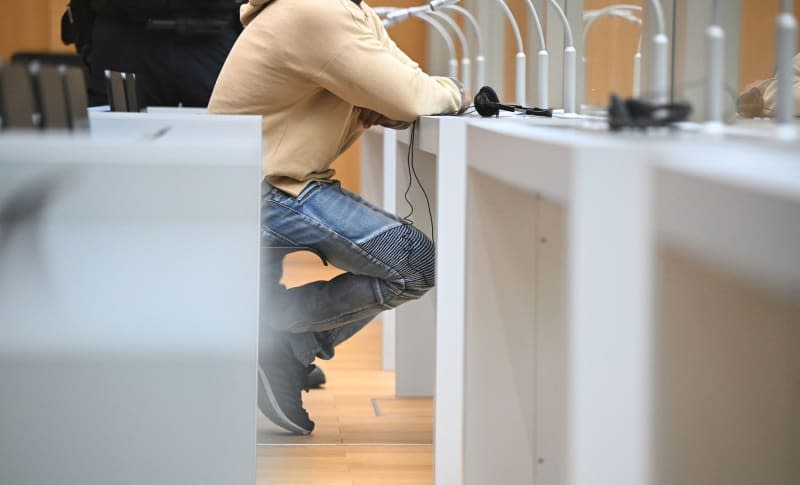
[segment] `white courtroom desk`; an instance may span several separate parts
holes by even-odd
[[[727,129],[725,138],[700,133],[611,134],[597,121],[554,119],[471,119],[455,126],[451,140],[464,139],[465,143],[441,143],[442,120],[423,118],[417,142],[417,163],[436,163],[439,249],[436,313],[436,483],[714,483],[753,483],[757,476],[777,484],[800,480],[800,427],[799,360],[792,350],[800,344],[800,314],[797,289],[800,276],[800,203],[800,145],[776,141],[769,126]],[[371,132],[374,150],[365,152],[363,162],[374,170],[381,154],[394,169],[382,175],[382,186],[402,194],[408,134],[399,132],[398,151],[391,150],[392,137]],[[420,174],[426,186],[434,186],[430,168]]]
[[[800,154],[797,144],[747,143],[694,135],[640,136],[533,127],[543,122],[488,120],[469,124],[467,140],[468,180],[467,228],[464,483],[648,484],[653,483],[793,483],[799,480],[800,424],[800,353],[800,308],[797,304],[800,275]]]
[[[259,118],[237,119],[238,137],[184,137],[168,132],[158,138],[10,133],[0,134],[0,364],[0,484],[71,483],[100,484],[255,483],[256,371],[261,137]]]

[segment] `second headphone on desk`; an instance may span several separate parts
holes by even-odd
[[[474,101],[474,105],[477,112],[483,117],[498,116],[500,110],[512,112],[520,112],[529,115],[548,117],[552,117],[552,109],[534,108],[517,105],[504,104],[499,102],[499,98],[494,89],[488,86],[483,86],[475,96]]]

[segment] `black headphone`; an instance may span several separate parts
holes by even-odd
[[[654,127],[665,127],[674,123],[686,121],[689,117],[692,111],[691,105],[687,103],[652,104],[639,99],[631,98],[624,100],[612,93],[608,113],[609,128],[613,131],[619,131],[625,128],[644,129]]]
[[[499,98],[494,89],[488,86],[483,86],[474,97],[474,105],[477,112],[483,117],[498,116],[500,110],[512,112],[521,112],[528,115],[547,117],[552,117],[553,109],[533,108],[517,105],[513,105],[503,104],[499,102]]]

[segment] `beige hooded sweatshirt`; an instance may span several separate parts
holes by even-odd
[[[393,120],[412,121],[423,115],[457,112],[465,100],[461,86],[449,78],[429,76],[399,49],[386,32],[379,17],[363,1],[360,6],[349,0],[252,0],[241,9],[241,18],[245,28],[233,48],[220,74],[209,104],[211,113],[262,115],[264,151],[263,172],[270,183],[296,197],[311,180],[334,177],[330,164],[364,132],[357,119],[361,107],[380,113]]]

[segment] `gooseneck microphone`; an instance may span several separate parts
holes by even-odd
[[[706,30],[706,60],[708,64],[706,91],[705,122],[713,129],[717,129],[723,122],[723,103],[725,75],[725,33],[720,24],[719,13],[719,0],[714,0],[712,7],[712,18],[710,24]]]
[[[375,11],[385,15],[383,19],[383,24],[385,28],[389,28],[395,25],[411,18],[417,18],[423,21],[432,27],[444,40],[449,53],[448,76],[458,80],[458,63],[456,51],[452,38],[445,28],[441,25],[440,20],[431,16],[432,13],[429,5],[405,8],[383,7]]]
[[[461,14],[471,26],[475,35],[475,47],[476,55],[475,57],[476,85],[481,86],[485,85],[485,58],[483,54],[483,40],[481,30],[476,18],[466,9],[457,5],[445,5],[442,9],[450,10]]]
[[[577,61],[573,33],[568,20],[561,6],[554,0],[549,0],[550,5],[555,9],[562,24],[566,40],[566,45],[564,50],[563,77],[563,90],[564,112],[567,114],[576,114],[577,78]]]
[[[445,7],[451,6],[457,4],[462,0],[433,0],[428,3],[431,10],[439,10]]]
[[[413,16],[427,23],[437,31],[444,40],[450,55],[448,76],[455,79],[458,79],[458,65],[457,54],[453,40],[447,31],[438,20],[431,16],[429,13],[418,12]]]
[[[526,56],[524,50],[524,45],[518,24],[505,0],[496,0],[497,4],[501,7],[511,26],[515,37],[517,48],[517,53],[515,57],[516,63],[515,82],[516,80],[515,90],[516,102],[521,105],[525,105],[526,95]]]
[[[380,17],[384,17],[388,14],[394,11],[399,9],[398,7],[384,6],[374,6],[376,7],[372,7],[373,11]]]
[[[525,104],[526,94],[526,58],[524,50],[524,44],[520,33],[519,26],[505,0],[496,0],[497,4],[501,7],[511,26],[515,37],[517,48],[517,53],[515,59],[516,72],[515,73],[515,94],[517,103],[521,105]],[[438,9],[458,3],[459,0],[433,0],[427,5],[433,10]]]
[[[797,21],[793,13],[792,0],[781,0],[781,12],[777,18],[776,35],[776,55],[777,69],[776,80],[777,84],[776,105],[776,122],[783,126],[793,126],[795,114],[794,93],[793,94],[794,74],[793,59],[796,53],[797,37]]]
[[[462,46],[461,73],[461,81],[466,92],[472,92],[471,75],[471,64],[469,43],[461,27],[449,16],[439,11],[434,11],[427,14],[439,19],[450,27],[450,28],[457,36]]]
[[[650,61],[650,77],[649,82],[650,96],[655,103],[665,103],[668,99],[668,89],[669,80],[668,76],[669,60],[668,54],[669,40],[666,34],[666,28],[662,6],[659,0],[649,0],[656,18],[657,28],[657,32],[654,36],[651,42]]]
[[[641,29],[642,25],[642,20],[631,12],[640,12],[643,10],[641,6],[629,4],[616,4],[597,10],[587,11],[584,15],[584,45],[586,45],[592,28],[599,19],[606,17],[612,17],[620,19],[637,26]],[[641,66],[642,54],[641,52],[642,40],[640,35],[633,61],[633,81],[632,96],[636,98],[640,96],[641,90]],[[586,60],[584,48],[584,64]]]
[[[419,6],[406,8],[390,8],[384,17],[383,22],[384,27],[388,28],[406,20],[420,13],[430,12],[430,8],[428,5]]]
[[[538,36],[540,49],[538,53],[537,84],[537,105],[544,108],[549,107],[549,54],[546,45],[545,37],[544,33],[538,12],[532,1],[533,0],[526,0],[527,5],[534,22]]]

